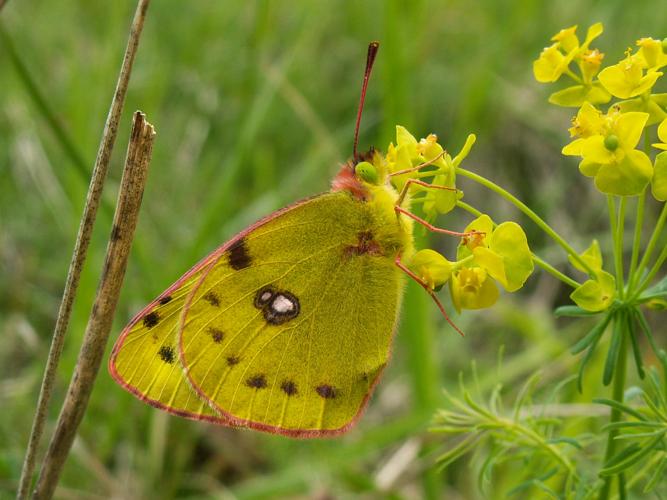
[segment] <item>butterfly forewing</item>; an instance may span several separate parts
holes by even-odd
[[[203,273],[186,300],[180,332],[179,353],[188,378],[196,392],[232,423],[297,436],[318,435],[339,432],[347,428],[364,407],[373,386],[388,358],[399,302],[402,278],[382,240],[376,235],[392,233],[365,204],[342,192],[319,196],[298,204],[239,235]]]

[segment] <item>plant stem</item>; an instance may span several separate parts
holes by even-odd
[[[639,196],[637,204],[637,210],[634,235],[629,273],[628,274],[628,294],[630,294],[636,283],[637,278],[636,273],[637,266],[641,241],[646,198],[646,189]]]
[[[644,269],[647,265],[651,257],[657,243],[662,233],[663,228],[667,219],[667,203],[663,203],[663,207],[643,256],[637,268],[637,279],[640,279]]]
[[[526,215],[539,227],[559,245],[592,277],[596,277],[596,272],[592,269],[588,263],[584,261],[574,249],[540,217],[531,209],[512,194],[491,181],[481,176],[463,168],[457,167],[455,173],[469,178],[500,195],[515,206]]]
[[[567,285],[573,288],[578,288],[581,284],[563,273],[533,253],[531,253],[533,261],[544,270]]]
[[[625,387],[627,362],[627,337],[630,333],[626,329],[627,322],[625,321],[624,312],[619,311],[613,320],[616,324],[613,326],[622,329],[621,342],[616,363],[612,391],[612,399],[619,403],[623,403]],[[607,444],[604,460],[604,464],[608,463],[615,453],[616,437],[618,430],[613,428],[608,431]],[[613,476],[604,478],[604,484],[600,492],[599,500],[607,500],[609,497]],[[612,407],[610,417],[611,424],[621,421],[621,410]],[[619,493],[624,495],[624,483],[619,482]]]
[[[27,497],[31,485],[37,451],[46,421],[48,406],[55,381],[57,368],[64,344],[64,338],[69,324],[73,302],[77,292],[80,276],[86,257],[105,181],[123,107],[132,67],[138,46],[138,42],[143,26],[148,0],[140,0],[137,8],[115,92],[105,126],[92,175],[84,209],[82,216],[58,313],[48,357],[23,465],[17,495],[19,500]]]
[[[646,276],[641,282],[637,288],[637,290],[633,296],[633,299],[642,292],[650,283],[662,266],[667,259],[667,245],[662,250],[657,259],[654,265],[650,270]]]
[[[619,208],[617,213],[614,199],[612,195],[607,195],[607,201],[610,220],[610,226],[614,243],[613,254],[616,278],[617,290],[619,298],[623,297],[624,288],[623,281],[623,232],[625,209],[625,197],[621,197]]]
[[[76,364],[57,423],[41,468],[33,498],[48,499],[52,497],[79,426],[83,418],[105,350],[121,288],[137,221],[150,161],[155,132],[142,113],[136,111],[118,198],[117,207],[110,236],[103,270]]]
[[[578,288],[581,284],[563,273],[539,257],[535,254],[531,252],[531,255],[534,262],[544,270],[556,278],[573,288]],[[482,215],[480,211],[465,202],[457,201],[457,206],[478,217]],[[498,225],[494,223],[494,227]]]

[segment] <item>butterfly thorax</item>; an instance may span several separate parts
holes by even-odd
[[[369,183],[360,178],[355,172],[355,167],[359,161],[350,160],[343,166],[332,182],[332,192],[342,191],[348,193],[353,199],[363,207],[367,228],[364,232],[360,233],[359,242],[356,246],[358,252],[366,251],[372,255],[382,255],[393,259],[399,254],[406,258],[414,253],[413,244],[413,221],[399,214],[394,210],[400,196],[381,167],[381,156],[372,150],[363,157],[379,166],[380,177],[376,183]],[[409,209],[410,199],[407,195],[401,204],[402,208]]]

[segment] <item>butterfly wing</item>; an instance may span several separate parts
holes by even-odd
[[[372,211],[372,206],[343,192],[334,192],[310,199],[238,236],[203,272],[186,301],[180,332],[179,353],[188,378],[195,391],[232,424],[295,436],[305,437],[341,433],[351,426],[366,404],[372,389],[388,359],[402,290],[402,276],[393,261],[398,250],[395,243],[396,219],[384,220]]]
[[[126,389],[142,400],[154,406],[184,417],[222,423],[227,421],[210,407],[206,400],[202,399],[192,390],[185,377],[178,358],[177,343],[180,318],[187,298],[200,279],[203,273],[212,262],[212,257],[207,257],[187,273],[139,313],[134,318],[124,329],[114,347],[109,362],[109,370],[114,379]]]
[[[112,376],[120,385],[140,399],[156,407],[177,415],[193,419],[206,420],[216,423],[226,423],[226,418],[221,416],[211,408],[206,399],[200,398],[197,392],[193,390],[184,374],[178,355],[177,346],[180,321],[187,299],[203,275],[220,256],[227,252],[236,240],[254,228],[285,212],[297,207],[301,203],[297,203],[273,214],[254,225],[217,249],[187,272],[181,278],[135,316],[122,332],[112,351],[108,366]]]

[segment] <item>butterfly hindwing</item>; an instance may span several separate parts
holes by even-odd
[[[341,432],[350,426],[364,407],[375,383],[388,359],[400,298],[403,277],[393,263],[394,253],[391,221],[383,221],[364,203],[343,192],[335,192],[306,200],[270,218],[242,233],[223,249],[201,275],[185,302],[178,347],[181,361],[194,390],[230,423],[296,436],[313,436]]]
[[[152,405],[178,415],[190,418],[207,420],[222,423],[226,420],[211,409],[206,400],[201,399],[191,388],[184,374],[178,357],[177,344],[180,319],[187,298],[211,263],[211,259],[207,258],[187,273],[136,316],[123,331],[113,350],[109,363],[109,368],[113,377],[130,392]]]

